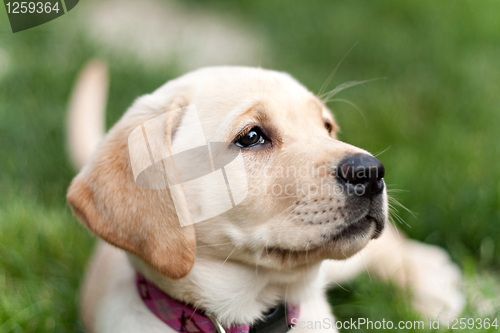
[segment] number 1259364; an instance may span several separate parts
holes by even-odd
[[[8,2],[5,4],[6,8],[8,14],[33,14],[35,13],[40,14],[45,13],[43,14],[48,14],[53,12],[57,13],[61,10],[59,7],[59,2],[55,2],[53,5],[51,2],[41,2],[43,1],[35,2],[28,2],[22,1],[24,2]]]

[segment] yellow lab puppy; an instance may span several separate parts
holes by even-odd
[[[408,284],[415,294],[415,305],[426,314],[451,316],[460,312],[464,301],[458,290],[460,274],[442,250],[400,238],[387,224],[388,207],[383,164],[367,152],[337,139],[338,126],[323,102],[287,74],[257,68],[221,67],[200,69],[169,82],[151,94],[139,98],[104,138],[91,156],[102,117],[106,75],[103,65],[94,63],[84,72],[74,93],[69,124],[71,150],[76,163],[88,162],[71,184],[67,198],[75,214],[88,229],[105,241],[99,244],[84,286],[82,298],[83,320],[88,330],[95,332],[286,332],[292,327],[294,332],[332,332],[337,327],[323,292],[328,283],[342,281],[364,268],[404,285]],[[364,248],[362,254],[351,257]]]

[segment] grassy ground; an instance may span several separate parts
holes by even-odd
[[[342,92],[338,97],[355,103],[360,110],[340,101],[330,104],[342,128],[341,139],[376,153],[386,166],[388,183],[401,203],[413,211],[416,217],[402,209],[399,216],[407,222],[399,227],[411,237],[446,248],[465,273],[467,304],[463,317],[500,317],[500,133],[499,90],[500,84],[500,3],[494,0],[474,1],[371,1],[367,0],[290,2],[272,0],[208,2],[189,0],[184,5],[232,16],[256,31],[266,50],[258,65],[290,72],[313,91],[318,91],[339,62],[354,45],[329,85],[329,90],[346,81],[386,78]],[[95,56],[109,57],[72,25],[70,14],[44,26],[16,34],[10,33],[4,10],[0,10],[0,332],[68,332],[81,331],[77,310],[77,292],[82,272],[94,241],[70,214],[64,199],[66,189],[74,173],[65,154],[64,124],[65,108],[75,75],[84,62]],[[350,284],[329,293],[336,315],[341,319],[368,317],[374,320],[414,320],[419,317],[411,310],[404,291],[362,275]],[[114,122],[136,96],[151,91],[168,79],[181,74],[173,62],[144,68],[136,62],[125,60],[111,63],[111,81],[109,123]]]

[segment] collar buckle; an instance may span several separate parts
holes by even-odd
[[[216,330],[217,333],[226,333],[226,331],[223,327],[215,318],[215,317],[210,314],[206,313],[205,314],[210,320],[213,324],[215,326]]]

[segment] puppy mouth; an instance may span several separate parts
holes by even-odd
[[[306,259],[310,258],[312,259],[320,255],[324,250],[324,246],[318,246],[303,250],[286,249],[281,247],[265,247],[264,253],[267,257],[271,257],[279,260],[282,265],[288,263],[298,263],[302,261],[301,259]]]
[[[322,243],[301,249],[297,249],[285,248],[277,246],[266,247],[263,252],[269,257],[273,257],[282,261],[282,263],[295,261],[300,262],[300,259],[312,259],[318,257],[330,257],[339,249],[336,249],[339,244],[353,242],[360,238],[366,238],[370,232],[371,236],[370,239],[376,239],[380,236],[384,228],[384,219],[367,214],[346,226],[341,231],[329,236],[324,235]]]
[[[337,241],[366,234],[367,230],[371,229],[371,224],[374,223],[375,225],[375,230],[372,235],[371,239],[375,239],[381,236],[384,226],[384,222],[382,218],[378,218],[371,215],[367,214],[355,222],[348,225],[343,230],[332,237],[332,241]]]

